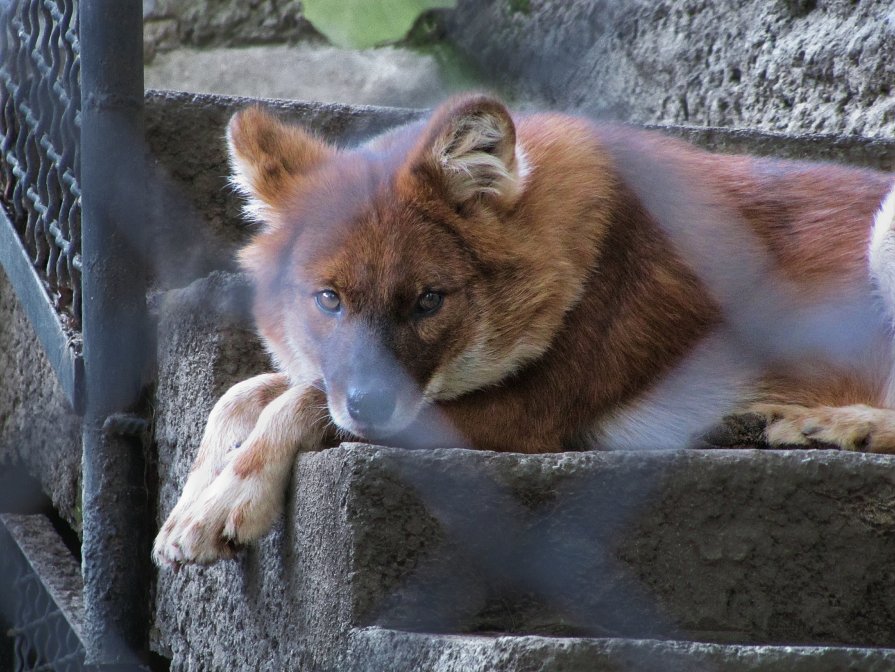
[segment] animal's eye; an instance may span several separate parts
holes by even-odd
[[[339,312],[341,308],[341,300],[338,294],[334,291],[330,289],[326,289],[315,294],[315,300],[318,307],[327,314],[334,314]]]
[[[426,291],[418,297],[415,309],[416,314],[422,316],[427,316],[436,312],[442,305],[444,298],[443,294],[433,291]]]

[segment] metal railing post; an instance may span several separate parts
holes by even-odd
[[[142,8],[141,0],[80,0],[82,103],[81,141],[83,300],[83,325],[86,398],[83,437],[83,565],[88,663],[111,667],[136,665],[146,652],[149,609],[149,577],[148,500],[144,476],[144,457],[140,441],[109,429],[110,417],[133,410],[141,401],[148,350],[143,236],[145,201],[143,121]]]

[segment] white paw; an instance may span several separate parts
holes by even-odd
[[[892,452],[895,447],[895,415],[891,410],[874,408],[863,405],[856,405],[841,407],[804,407],[792,405],[763,404],[754,406],[752,411],[763,415],[767,420],[765,435],[769,444],[774,447],[800,445],[815,447],[837,448],[842,450],[868,452]]]
[[[318,448],[322,440],[320,416],[326,400],[316,386],[286,388],[288,381],[282,374],[270,374],[251,379],[235,386],[225,394],[212,411],[196,461],[179,500],[155,540],[152,557],[160,567],[178,568],[185,563],[207,564],[234,556],[239,546],[257,540],[266,533],[283,508],[286,488],[296,453],[301,447]]]
[[[268,531],[283,507],[285,479],[269,471],[260,471],[244,475],[238,474],[231,463],[203,491],[189,500],[182,498],[170,515],[156,538],[153,550],[153,557],[157,565],[174,569],[188,563],[206,564],[233,557],[240,546],[256,540]]]

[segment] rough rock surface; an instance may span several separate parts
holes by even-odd
[[[891,590],[887,565],[893,549],[890,465],[885,458],[829,453],[634,453],[523,456],[454,450],[413,452],[363,446],[347,446],[303,457],[297,463],[286,525],[233,562],[160,576],[157,606],[158,648],[173,656],[172,670],[226,666],[230,669],[450,670],[594,670],[887,670],[895,660],[895,650],[856,648],[855,644],[892,645]]]
[[[559,2],[554,0],[459,0],[457,10],[449,20],[450,37],[481,66],[485,74],[515,90],[521,99],[534,99],[550,106],[636,122],[752,127],[791,132],[823,132],[895,136],[895,13],[889,0],[772,0],[635,0],[623,2],[608,0]]]
[[[365,672],[378,672],[383,669],[408,671],[427,670],[442,672],[529,672],[533,670],[549,672],[889,672],[895,659],[892,651],[841,647],[720,645],[695,642],[627,639],[560,638],[533,636],[496,636],[486,637],[425,635],[370,628],[352,632],[349,657],[356,663],[349,669]]]
[[[319,37],[319,33],[304,19],[300,0],[197,0],[143,0],[144,34],[144,58],[150,61],[157,51],[166,51],[182,46],[228,46],[291,41]]]
[[[773,644],[793,643],[892,646],[895,617],[889,560],[895,548],[895,478],[890,457],[822,451],[716,451],[594,452],[531,456],[448,450],[410,452],[383,448],[345,447],[326,457],[350,465],[351,494],[344,504],[352,532],[353,622],[400,630],[449,633],[481,632]]]
[[[0,370],[2,377],[0,388],[0,465],[20,464],[39,482],[61,516],[77,530],[80,526],[81,418],[72,410],[49,362],[26,315],[4,273],[0,269]]]

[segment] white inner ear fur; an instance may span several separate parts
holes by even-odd
[[[521,193],[529,167],[525,154],[517,142],[514,147],[508,147],[507,129],[504,121],[492,115],[471,115],[460,120],[451,133],[447,134],[434,144],[433,151],[436,160],[447,178],[453,196],[461,203],[483,195],[489,195],[510,203]]]
[[[226,135],[229,163],[231,170],[228,181],[231,186],[243,199],[243,215],[248,221],[262,225],[269,221],[273,214],[271,208],[256,195],[253,184],[254,165],[237,152],[232,134],[232,121],[227,128]]]

